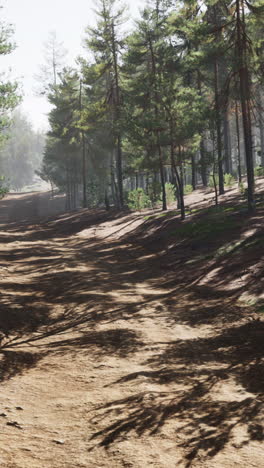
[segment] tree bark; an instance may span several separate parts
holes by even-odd
[[[114,21],[112,19],[112,51],[114,71],[116,98],[115,108],[116,120],[118,127],[120,123],[120,95],[119,80],[119,76],[117,58],[116,41]],[[124,205],[123,190],[123,181],[122,158],[122,145],[120,129],[118,129],[116,136],[117,145],[116,158],[117,181],[118,189],[118,194],[120,206],[121,210]]]
[[[214,66],[214,71],[215,93],[215,104],[216,120],[217,142],[217,147],[218,159],[217,157],[218,165],[219,188],[219,193],[220,195],[224,194],[224,177],[223,170],[222,151],[222,147],[221,124],[220,107],[219,98],[219,68],[218,63],[219,62],[215,61]]]
[[[238,182],[240,183],[242,182],[241,163],[240,141],[240,133],[239,122],[238,105],[236,100],[235,106],[236,124],[237,145],[237,160],[238,178]]]
[[[248,196],[248,209],[249,213],[255,213],[254,183],[254,175],[252,134],[250,104],[250,84],[249,73],[247,63],[247,48],[245,32],[244,11],[244,7],[243,0],[236,0],[237,40],[237,51],[239,62],[239,74],[240,94],[242,117],[244,133],[245,153],[246,159],[248,188],[247,192]],[[242,11],[242,21],[241,18],[241,9]]]

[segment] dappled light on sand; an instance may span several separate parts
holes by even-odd
[[[10,196],[1,202],[2,211],[0,239],[1,243],[0,376],[0,422],[1,466],[13,468],[144,467],[170,468],[175,467],[261,467],[263,462],[263,399],[264,377],[263,350],[264,322],[251,302],[242,300],[245,296],[261,300],[263,292],[263,209],[251,220],[239,212],[229,215],[225,230],[212,237],[206,224],[207,242],[203,243],[205,216],[215,216],[213,211],[199,217],[195,214],[181,225],[178,216],[146,219],[145,214],[136,214],[83,210],[62,215],[62,200],[54,202],[53,212],[49,213],[47,194],[30,194],[21,196]],[[200,231],[194,240],[190,234],[189,223],[195,219]]]

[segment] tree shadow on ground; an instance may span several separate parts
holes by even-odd
[[[31,368],[36,366],[39,361],[45,356],[45,353],[37,353],[21,351],[16,351],[4,350],[0,349],[0,382],[7,380],[14,377],[19,374],[21,374],[25,371]]]
[[[130,373],[110,385],[121,385],[137,381],[139,387],[141,377],[144,376],[144,384],[159,384],[159,390],[142,391],[124,399],[113,401],[96,409],[92,421],[103,428],[92,435],[91,440],[95,442],[93,448],[99,445],[106,447],[123,439],[128,433],[133,433],[140,437],[145,434],[154,435],[158,433],[168,425],[175,436],[176,445],[183,448],[186,454],[185,466],[189,467],[195,459],[204,459],[213,457],[230,442],[239,448],[253,440],[260,441],[264,440],[263,409],[264,365],[263,360],[263,340],[264,324],[259,322],[252,323],[232,328],[212,337],[193,340],[181,340],[167,344],[164,352],[153,357],[146,363],[156,370]],[[234,381],[233,394],[226,395],[221,392],[221,384]],[[115,422],[104,427],[105,416],[110,414],[115,417]],[[236,431],[243,428],[243,437],[239,438]],[[181,422],[181,426],[177,427],[177,420]],[[165,384],[165,391],[161,389]]]
[[[175,435],[175,443],[186,451],[186,467],[199,456],[212,457],[232,441],[241,445],[252,440],[261,440],[263,433],[260,417],[263,383],[262,344],[263,340],[263,323],[256,321],[242,325],[235,324],[241,317],[241,310],[234,302],[244,290],[259,291],[261,280],[256,287],[256,278],[251,273],[245,282],[229,290],[228,285],[241,274],[241,263],[248,271],[260,260],[261,248],[260,215],[248,224],[255,230],[253,234],[232,249],[231,255],[227,244],[241,237],[248,228],[247,221],[240,214],[236,215],[236,224],[226,223],[229,228],[214,238],[210,230],[210,238],[193,239],[188,228],[180,231],[180,220],[150,220],[133,233],[118,240],[107,238],[103,240],[95,235],[90,239],[71,236],[83,229],[93,228],[114,217],[119,230],[124,215],[81,212],[61,216],[57,219],[37,226],[21,225],[11,226],[11,231],[26,244],[6,254],[6,260],[13,260],[22,275],[15,283],[7,277],[1,281],[3,309],[0,314],[0,330],[4,336],[1,349],[2,357],[0,368],[2,379],[7,379],[36,365],[43,353],[83,353],[104,356],[110,355],[127,358],[145,346],[141,335],[129,329],[129,322],[146,316],[169,327],[173,323],[184,324],[193,327],[215,325],[218,335],[205,338],[157,343],[152,358],[142,363],[148,370],[126,375],[113,385],[137,384],[143,376],[145,384],[156,384],[158,389],[149,391],[136,389],[134,395],[97,408],[93,420],[102,427],[91,437],[95,444],[107,447],[129,433],[153,435],[171,425]],[[235,381],[236,393],[231,401],[221,394],[221,383]],[[235,433],[238,427],[243,427],[246,432],[242,442],[236,442]],[[24,345],[32,345],[40,353],[28,353],[18,348]],[[104,427],[105,415],[114,415],[115,422]],[[146,283],[145,290],[133,301],[136,288]],[[95,329],[119,322],[117,329]],[[43,241],[33,247],[30,242]],[[151,312],[146,312],[146,307],[151,304]],[[25,282],[23,271],[28,275]],[[246,252],[241,261],[241,252]],[[123,296],[112,295],[113,291]]]
[[[133,330],[125,329],[107,329],[109,330],[95,331],[82,331],[79,337],[56,341],[49,342],[49,349],[57,353],[66,353],[64,352],[74,350],[74,352],[79,352],[83,349],[86,353],[93,348],[94,354],[99,356],[104,355],[114,355],[120,357],[126,357],[133,353],[139,351],[144,344],[140,339],[140,335]]]

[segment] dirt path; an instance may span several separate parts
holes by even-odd
[[[40,217],[49,214],[49,206],[45,214],[43,195],[34,194],[20,197],[10,197],[2,201],[2,210],[0,290],[1,294],[0,327],[1,334],[0,377],[0,465],[4,468],[85,468],[119,467],[148,468],[197,467],[214,468],[239,466],[246,468],[263,466],[263,363],[263,322],[248,319],[227,295],[204,295],[207,285],[195,286],[196,265],[184,263],[182,247],[172,252],[142,241],[133,232],[144,225],[144,217],[136,214],[120,216],[98,212],[80,212],[66,215],[38,224]],[[53,212],[60,212],[59,204]]]

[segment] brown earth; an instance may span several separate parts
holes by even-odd
[[[205,195],[201,190],[187,199],[192,211],[183,224],[172,210],[166,217],[159,213],[122,213],[82,210],[62,215],[64,201],[60,196],[51,201],[49,194],[10,195],[0,202],[1,219],[0,244],[1,251],[0,278],[1,305],[0,314],[0,464],[2,468],[32,468],[125,467],[142,468],[203,467],[207,468],[262,467],[264,458],[263,441],[263,393],[264,375],[263,352],[264,325],[263,320],[263,179],[258,182],[258,215],[248,218],[234,189],[221,199],[226,212],[221,225],[214,216],[201,228],[211,211],[194,212],[196,208],[209,207],[213,194]],[[197,235],[191,236],[190,220],[198,227]],[[242,209],[232,212],[232,206],[239,202]]]

